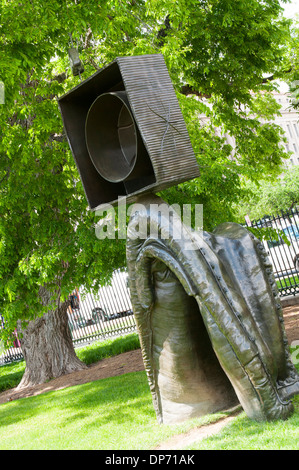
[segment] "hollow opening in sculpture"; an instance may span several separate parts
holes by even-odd
[[[126,92],[122,90],[119,91],[103,93],[96,98],[90,107],[87,114],[85,125],[85,137],[86,147],[91,161],[94,167],[103,180],[113,184],[116,195],[124,195],[148,185],[154,184],[156,180],[152,164],[139,131],[130,106]],[[122,186],[122,193],[117,193]]]
[[[175,422],[225,409],[237,404],[238,400],[231,384],[220,365],[212,346],[208,333],[203,321],[196,299],[186,293],[181,283],[172,271],[162,262],[156,259],[152,263],[152,276],[155,298],[151,316],[152,346],[152,358],[155,375],[156,388],[162,416],[163,423]]]

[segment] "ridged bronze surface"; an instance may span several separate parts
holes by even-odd
[[[90,208],[95,210],[109,204],[116,204],[119,197],[126,197],[128,203],[134,202],[137,196],[149,192],[156,193],[168,187],[200,176],[199,170],[184,120],[163,56],[159,54],[135,56],[120,57],[106,67],[100,70],[58,100],[68,141],[78,168],[81,179]],[[105,93],[126,92],[138,135],[137,161],[135,175],[133,170],[129,181],[125,180],[115,183],[107,181],[96,169],[87,147],[85,133],[86,119],[91,106],[98,97]],[[104,116],[99,116],[99,126]]]
[[[157,180],[156,191],[166,182],[168,186],[177,182],[189,180],[199,175],[199,170],[179,104],[162,55],[152,55],[117,58],[117,62],[122,75],[130,104],[152,162]]]

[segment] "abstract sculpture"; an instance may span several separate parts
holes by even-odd
[[[128,228],[127,255],[131,297],[156,414],[160,422],[170,423],[231,407],[238,399],[249,417],[258,420],[269,420],[288,417],[293,409],[290,398],[299,392],[299,377],[290,359],[280,304],[272,269],[262,244],[251,234],[238,224],[226,223],[216,228],[213,233],[204,232],[200,234],[185,226],[175,212],[169,207],[171,226],[168,218],[152,207],[162,206],[163,201],[150,196],[143,199],[136,212],[132,214]],[[140,239],[130,235],[134,226],[145,224],[160,236]],[[174,239],[173,232],[182,235]]]
[[[158,55],[119,58],[59,99],[59,104],[67,137],[77,165],[90,209],[95,210],[109,204],[115,205],[121,196],[128,202],[139,202],[132,210],[127,232],[127,259],[131,297],[146,370],[158,422],[171,423],[230,407],[239,401],[250,418],[259,420],[286,419],[293,410],[290,398],[299,392],[299,377],[290,359],[281,308],[271,266],[261,243],[242,227],[231,223],[222,224],[211,233],[194,231],[183,223],[177,213],[154,194],[165,188],[199,176],[199,171],[180,109],[163,57]],[[136,226],[143,226],[143,234],[136,236]]]
[[[127,203],[134,202],[137,196],[146,192],[158,192],[166,188],[199,176],[199,170],[179,104],[162,54],[120,57],[106,67],[100,70],[59,99],[59,105],[70,147],[77,165],[90,208],[94,210],[106,204],[118,204],[118,197],[125,197]]]

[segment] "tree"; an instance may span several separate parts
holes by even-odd
[[[275,181],[277,182],[262,181],[258,184],[254,184],[252,183],[247,185],[248,192],[248,196],[238,208],[240,221],[244,221],[244,217],[247,213],[252,220],[261,218],[267,215],[276,215],[283,211],[290,212],[299,202],[299,167],[295,166],[285,170],[283,176]]]
[[[87,367],[76,356],[68,323],[67,309],[69,304],[66,300],[62,305],[58,307],[53,311],[49,310],[47,313],[33,321],[26,322],[19,320],[18,331],[22,338],[22,348],[26,365],[26,369],[18,388],[20,388],[46,382],[49,378],[56,377],[79,370]],[[46,306],[50,303],[49,292],[44,288],[40,288],[39,295]]]
[[[81,366],[49,330],[53,324],[59,337],[66,337],[67,350],[71,349],[65,330],[65,314],[68,296],[74,287],[82,285],[95,288],[109,280],[113,269],[125,264],[124,240],[97,240],[95,236],[96,215],[88,210],[80,179],[64,135],[56,98],[80,83],[81,75],[72,76],[68,55],[69,46],[77,47],[85,69],[82,78],[86,78],[118,56],[161,52],[164,56],[178,96],[202,174],[200,178],[162,192],[168,202],[198,202],[204,204],[205,229],[210,229],[218,223],[235,217],[233,204],[243,196],[242,177],[257,181],[261,175],[272,177],[279,173],[282,159],[286,157],[281,141],[282,131],[273,124],[261,122],[261,118],[269,120],[279,111],[271,92],[274,88],[272,80],[265,80],[265,74],[278,74],[283,66],[286,44],[289,39],[289,21],[281,16],[282,9],[278,0],[161,0],[109,0],[98,2],[74,0],[62,4],[57,0],[46,4],[38,0],[0,1],[0,78],[5,86],[5,104],[0,106],[0,308],[7,326],[1,333],[5,341],[18,322],[22,329],[31,320],[23,337],[23,344],[33,344],[34,330],[39,336],[42,314],[44,319],[45,335],[51,343],[52,358],[45,354],[43,375],[36,373],[41,364],[27,355],[28,376],[36,382],[65,372],[65,360],[60,370],[53,367],[59,357],[67,358],[70,368]],[[215,126],[235,138],[234,161],[231,157],[232,149],[223,138],[215,135]],[[209,116],[209,124],[203,125],[198,116],[203,112]],[[50,315],[62,321],[50,321]]]
[[[6,328],[2,332],[5,343],[10,332],[19,321],[21,343],[26,361],[25,379],[22,383],[28,385],[40,382],[84,366],[77,359],[68,331],[66,311],[68,295],[75,287],[84,284],[96,287],[108,280],[114,268],[124,264],[124,248],[118,250],[116,244],[113,248],[107,243],[97,243],[95,236],[95,216],[87,211],[85,197],[70,153],[62,137],[62,124],[55,97],[64,91],[58,72],[52,70],[60,65],[49,61],[59,46],[55,38],[62,33],[61,45],[65,42],[64,52],[68,44],[67,33],[63,34],[63,15],[60,19],[62,26],[57,22],[58,2],[48,9],[37,3],[26,2],[25,17],[15,18],[17,3],[13,2],[6,7],[2,5],[1,19],[5,20],[6,29],[3,34],[5,41],[5,62],[1,70],[6,92],[5,105],[1,107],[1,160],[0,164],[1,226],[0,299]],[[5,73],[6,60],[10,63],[10,69]],[[48,22],[44,19],[43,14],[47,14]],[[74,76],[70,80],[74,86]],[[42,320],[38,316],[45,314]],[[27,329],[23,331],[30,319]]]
[[[286,67],[287,72],[284,77],[286,82],[289,86],[289,90],[291,94],[292,98],[292,105],[295,109],[299,110],[299,55],[298,51],[299,29],[299,21],[298,16],[295,21],[291,30],[291,38],[289,44],[288,52],[286,56]]]
[[[279,105],[275,101],[271,93],[275,88],[273,79],[282,75],[285,69],[285,56],[289,43],[289,22],[280,16],[281,8],[279,2],[234,2],[200,2],[188,1],[175,3],[164,1],[161,6],[168,21],[164,29],[162,51],[169,55],[168,63],[178,90],[182,93],[179,97],[192,141],[201,169],[201,178],[194,182],[189,182],[164,192],[163,196],[170,201],[178,200],[178,192],[182,192],[181,198],[201,202],[204,206],[204,220],[206,229],[211,229],[225,220],[235,220],[234,208],[237,202],[241,201],[246,191],[243,186],[243,180],[257,181],[262,177],[273,180],[282,170],[281,161],[287,156],[282,145],[283,136],[282,129],[270,122],[279,110]],[[202,125],[197,116],[203,113],[209,118],[208,124]],[[228,135],[235,139],[235,149],[228,145],[224,137]],[[217,136],[214,131],[216,127],[222,131],[222,136]],[[154,6],[156,2],[149,2]],[[229,158],[234,154],[234,159]]]

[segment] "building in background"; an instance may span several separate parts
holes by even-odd
[[[281,127],[284,131],[287,141],[284,145],[287,152],[292,152],[290,159],[284,160],[287,167],[295,165],[299,165],[299,113],[292,107],[290,95],[287,93],[279,93],[277,92],[273,94],[276,100],[281,106],[280,115],[275,118],[274,122]],[[235,139],[227,133],[223,134],[220,128],[215,128],[215,132],[217,136],[225,138],[227,142],[234,150],[235,147]],[[199,118],[203,126],[208,123],[209,119],[206,115],[202,114]],[[232,160],[234,157],[234,151],[233,149],[231,156]],[[204,100],[204,104],[208,105],[208,101]]]

